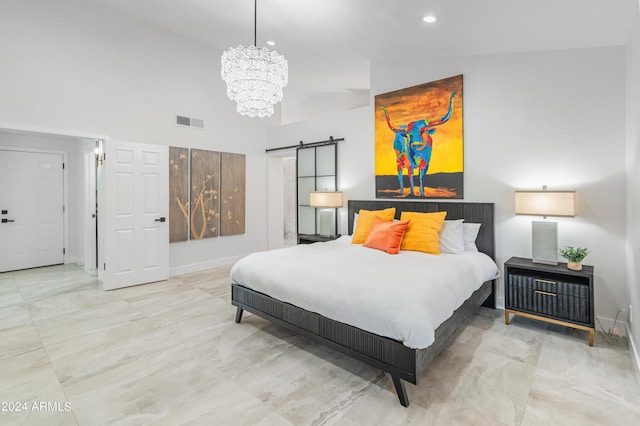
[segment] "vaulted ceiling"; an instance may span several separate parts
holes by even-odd
[[[400,60],[457,55],[468,55],[623,45],[628,42],[632,20],[638,10],[638,0],[314,0],[258,0],[257,44],[264,47],[267,40],[276,41],[275,48],[289,60],[290,82],[286,89],[283,110],[294,108],[314,99],[329,96],[344,100],[342,107],[369,97],[370,66],[373,61]],[[253,44],[254,0],[92,0],[222,51],[232,46]],[[440,18],[435,24],[426,24],[421,19],[428,14],[435,14]]]

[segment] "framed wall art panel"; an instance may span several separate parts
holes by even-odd
[[[189,148],[169,147],[169,180],[170,184],[169,191],[169,227],[170,243],[184,241],[188,241],[189,231]]]
[[[206,238],[217,237],[219,233],[220,211],[220,152],[196,149],[191,149],[191,183],[190,238],[196,240]]]
[[[224,236],[241,234],[245,234],[245,196],[246,156],[242,154],[221,153],[221,182],[220,235]]]
[[[375,96],[375,164],[376,198],[405,198],[424,199],[439,198],[462,199],[464,163],[463,148],[463,75],[455,76]]]

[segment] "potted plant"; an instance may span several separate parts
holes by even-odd
[[[559,250],[560,255],[567,260],[567,268],[569,269],[578,271],[582,270],[582,260],[588,255],[589,251],[587,248],[581,247],[577,247],[567,246]]]

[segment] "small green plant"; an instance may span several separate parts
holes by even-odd
[[[559,250],[559,254],[570,262],[581,262],[588,255],[589,251],[588,248],[567,246]]]

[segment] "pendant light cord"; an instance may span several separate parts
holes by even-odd
[[[254,46],[257,47],[257,0],[254,0]]]

